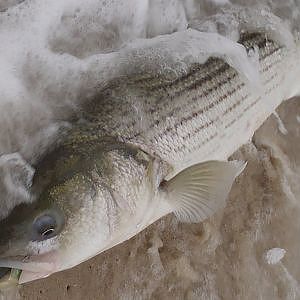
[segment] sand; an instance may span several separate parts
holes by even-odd
[[[231,299],[300,299],[300,268],[298,263],[300,256],[300,241],[299,237],[300,227],[300,182],[300,99],[293,99],[283,103],[277,111],[282,121],[281,126],[276,117],[271,116],[255,134],[253,140],[234,154],[232,158],[248,160],[248,165],[245,171],[236,181],[231,192],[225,209],[201,224],[181,224],[171,215],[160,220],[133,238],[70,270],[55,274],[47,278],[24,285],[20,291],[22,299],[68,299],[77,300],[86,299],[181,299],[196,300],[203,299]]]

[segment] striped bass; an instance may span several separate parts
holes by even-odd
[[[97,96],[82,107],[80,120],[64,133],[55,146],[36,164],[31,191],[33,203],[18,205],[0,224],[0,267],[22,270],[20,282],[28,282],[74,266],[130,238],[160,218],[172,212],[182,222],[201,222],[225,206],[225,201],[235,179],[244,169],[245,162],[226,160],[231,154],[250,139],[255,131],[283,100],[297,93],[294,77],[300,68],[294,64],[299,57],[299,48],[289,49],[272,40],[264,33],[244,33],[239,41],[249,53],[257,51],[259,58],[260,87],[256,90],[249,86],[242,75],[221,58],[211,57],[204,63],[191,65],[187,73],[171,80],[166,80],[161,73],[156,76],[133,76],[117,80]]]

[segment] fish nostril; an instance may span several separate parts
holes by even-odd
[[[0,280],[2,278],[7,274],[8,274],[11,269],[10,268],[6,268],[0,267]]]

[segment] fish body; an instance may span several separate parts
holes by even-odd
[[[261,86],[258,91],[251,87],[239,73],[220,58],[210,58],[206,63],[199,65],[195,64],[186,75],[169,82],[160,77],[148,78],[135,78],[120,84],[114,89],[109,89],[103,96],[87,105],[83,118],[88,121],[87,136],[95,135],[116,136],[126,142],[137,145],[146,152],[159,157],[174,168],[174,174],[190,165],[202,161],[214,159],[224,160],[251,138],[254,132],[282,101],[291,97],[295,92],[291,91],[289,73],[293,74],[295,61],[292,54],[288,52],[286,48],[267,38],[265,34],[259,33],[243,34],[240,41],[249,52],[256,48],[259,53],[259,70]]]
[[[83,106],[79,121],[61,137],[57,145],[37,163],[31,191],[34,198],[31,204],[23,204],[15,208],[12,212],[0,225],[0,267],[22,269],[21,282],[33,280],[74,266],[130,238],[166,214],[174,212],[180,221],[191,222],[202,221],[224,206],[227,195],[235,178],[246,167],[243,162],[222,162],[237,149],[251,138],[254,132],[282,101],[294,93],[289,85],[290,71],[295,69],[292,58],[295,53],[267,38],[265,34],[254,33],[243,35],[240,41],[249,52],[256,48],[259,55],[259,68],[262,84],[258,91],[253,90],[236,70],[219,58],[210,58],[203,64],[194,64],[186,74],[171,81],[161,76],[135,76],[118,80],[94,99]]]

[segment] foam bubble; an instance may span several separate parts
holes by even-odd
[[[275,264],[279,263],[285,255],[286,254],[286,250],[281,248],[271,248],[273,249],[269,249],[265,254],[265,259],[267,263],[272,265]]]

